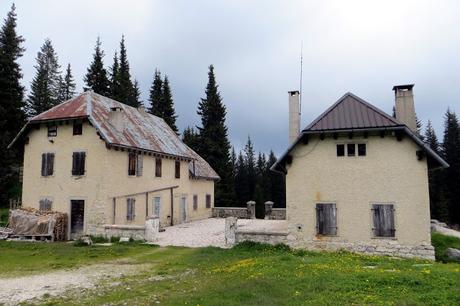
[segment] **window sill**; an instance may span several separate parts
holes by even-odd
[[[398,240],[397,237],[380,237],[374,236],[372,237],[371,238],[371,239],[382,240]]]

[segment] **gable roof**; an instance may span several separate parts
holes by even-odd
[[[306,127],[303,131],[320,131],[333,130],[350,129],[373,128],[403,126],[403,124],[371,104],[351,93],[346,93],[335,103]]]
[[[190,161],[189,167],[193,175],[198,178],[215,179],[219,179],[218,175],[206,161],[184,143],[162,118],[153,115],[143,110],[132,107],[95,93],[91,91],[87,91],[76,97],[62,103],[30,119],[13,141],[10,146],[16,141],[29,125],[50,121],[85,118],[96,128],[100,136],[108,145],[143,150],[168,156],[184,159]],[[109,114],[112,108],[121,108],[124,115],[125,128],[121,131],[117,130],[109,121]]]
[[[348,92],[324,112],[309,124],[300,134],[294,143],[291,144],[285,153],[274,163],[270,169],[277,172],[286,172],[282,165],[289,154],[305,135],[312,134],[318,134],[338,132],[369,131],[389,130],[394,131],[400,131],[407,135],[411,139],[426,153],[429,160],[434,162],[439,167],[445,168],[450,166],[441,157],[428,146],[410,129],[405,125],[371,104],[353,94]]]

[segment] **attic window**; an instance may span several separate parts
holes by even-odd
[[[160,158],[156,158],[155,163],[155,177],[161,177],[162,175],[162,159]]]
[[[180,161],[176,161],[175,164],[175,178],[180,178]]]
[[[351,143],[347,144],[347,155],[350,156],[355,156],[355,144],[349,144]]]
[[[340,157],[344,156],[345,154],[345,145],[343,144],[337,144],[337,156]]]
[[[358,156],[366,156],[366,144],[358,144]]]
[[[57,126],[55,125],[50,125],[52,126],[48,126],[48,137],[56,137],[57,135]]]
[[[82,123],[80,122],[74,122],[73,127],[73,135],[82,135]]]
[[[128,175],[131,176],[142,176],[143,168],[143,155],[132,152],[128,154]]]

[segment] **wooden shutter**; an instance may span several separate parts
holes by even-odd
[[[206,208],[210,208],[211,206],[211,195],[207,194],[206,197]]]
[[[85,161],[86,153],[84,152],[73,152],[72,171],[72,175],[84,175],[85,171]]]
[[[129,153],[128,156],[128,175],[136,175],[136,164],[137,158],[135,153]]]
[[[77,175],[78,163],[78,154],[77,152],[73,152],[72,159],[72,175]]]
[[[197,210],[198,206],[198,197],[199,196],[195,195],[193,197],[193,210]]]
[[[45,153],[43,153],[42,156],[41,173],[42,176],[46,176],[46,172],[47,166],[46,167],[47,158]]]
[[[389,204],[374,204],[372,209],[373,213],[373,223],[374,227],[373,230],[374,236],[379,237],[395,237],[394,213],[394,209],[393,205]]]
[[[137,164],[136,175],[138,176],[142,176],[143,170],[143,156],[142,154],[138,154],[137,157]]]
[[[47,156],[47,164],[46,162],[47,170],[47,175],[53,175],[54,167],[54,154],[52,153],[48,153]]]
[[[39,201],[39,210],[42,211],[51,211],[52,207],[52,201],[48,199],[43,199]]]
[[[127,201],[127,220],[134,220],[135,216],[135,199],[133,198],[128,198]]]
[[[323,235],[337,235],[337,225],[336,204],[326,204],[320,203],[316,205],[317,217],[317,233]]]
[[[157,177],[161,177],[162,175],[162,162],[161,158],[156,158],[156,162],[155,175]]]

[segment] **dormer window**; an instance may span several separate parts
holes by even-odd
[[[55,125],[51,125],[49,126],[48,127],[48,137],[56,137],[57,135],[57,126]]]

